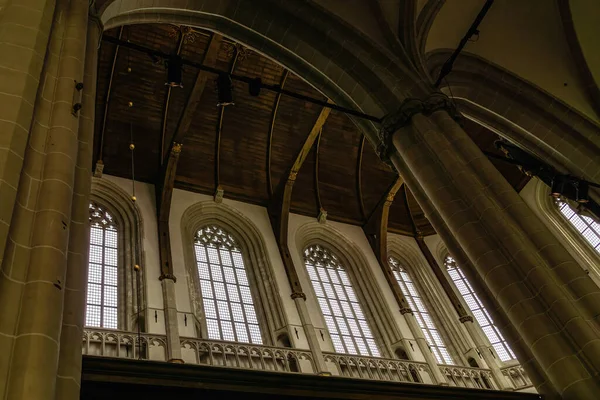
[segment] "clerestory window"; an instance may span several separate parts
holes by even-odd
[[[92,202],[89,207],[90,213],[90,240],[86,307],[85,326],[115,329],[118,327],[118,233],[116,224],[112,215],[101,206]]]
[[[494,348],[499,357],[503,361],[508,361],[516,358],[509,346],[481,301],[466,278],[462,271],[453,258],[448,256],[445,261],[445,265],[450,276],[455,285],[462,296],[481,327],[484,333]]]
[[[316,244],[308,247],[304,250],[304,262],[333,343],[336,352],[379,357],[380,353],[348,275],[338,257],[325,247]]]
[[[559,199],[556,199],[555,203],[561,213],[581,235],[596,251],[600,253],[600,224],[595,221],[591,218],[587,216],[578,214],[576,211],[571,208],[569,204]]]
[[[405,298],[409,305],[424,335],[426,340],[434,355],[438,363],[443,364],[454,364],[438,330],[435,325],[431,316],[410,275],[397,259],[390,257],[389,263],[395,278],[399,285]]]
[[[209,339],[241,342],[259,344],[263,343],[261,332],[255,308],[250,285],[244,264],[244,260],[241,250],[232,235],[215,225],[208,225],[198,230],[194,243],[194,247],[202,300]]]

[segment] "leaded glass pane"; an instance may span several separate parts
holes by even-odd
[[[314,245],[305,249],[304,254],[305,265],[332,340],[336,352],[378,357],[380,353],[372,338],[372,334],[358,302],[351,283],[338,258],[326,248],[319,245]]]
[[[201,293],[203,300],[207,324],[208,335],[210,339],[262,344],[262,337],[253,303],[249,281],[246,273],[242,254],[234,238],[228,233],[217,226],[210,225],[202,228],[197,232],[194,245]]]
[[[86,307],[86,326],[116,329],[118,325],[118,235],[114,219],[104,208],[94,203],[90,203],[89,207],[90,235],[87,294]]]
[[[408,302],[430,348],[438,363],[443,364],[454,364],[454,363],[447,350],[436,327],[409,274],[396,258],[390,257],[388,261],[391,268],[404,296]]]
[[[490,316],[470,284],[460,269],[456,262],[452,257],[448,256],[445,261],[445,265],[450,276],[480,326],[502,361],[508,361],[516,358],[509,346]]]
[[[569,204],[559,199],[556,199],[556,204],[562,214],[575,228],[590,245],[598,252],[600,252],[600,224],[587,216],[579,214],[572,209]]]

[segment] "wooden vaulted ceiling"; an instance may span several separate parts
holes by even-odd
[[[249,96],[247,84],[234,81],[234,105],[223,108],[217,107],[216,76],[210,75],[184,138],[175,179],[175,188],[213,195],[218,187],[222,188],[226,198],[267,206],[278,186],[287,180],[287,175],[306,138],[322,110],[321,106],[264,90],[258,97]],[[103,41],[101,45],[98,74],[96,126],[94,148],[94,161],[103,160],[105,173],[131,179],[132,168],[129,144],[132,137],[135,144],[135,179],[156,185],[161,179],[161,170],[199,71],[186,65],[183,70],[183,88],[170,89],[165,85],[166,71],[163,60],[154,58],[144,53]],[[366,141],[352,121],[344,114],[332,110],[297,176],[292,197],[291,212],[317,217],[321,208],[327,211],[329,219],[363,226],[396,180],[396,174],[378,158],[371,144]],[[178,53],[186,60],[202,63],[213,34],[207,31],[165,24],[141,24],[112,29],[104,34],[170,54]],[[248,77],[260,77],[264,83],[284,85],[285,89],[323,100],[326,98],[302,79],[273,61],[224,37],[218,46],[214,65],[217,69]],[[417,231],[426,235],[435,233],[408,189],[403,185],[390,209],[388,231],[410,235]],[[497,152],[492,143],[498,136],[473,122],[465,121],[465,128],[483,150]],[[500,171],[518,191],[524,183],[523,176],[516,167],[495,162]]]

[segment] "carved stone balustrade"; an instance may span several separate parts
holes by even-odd
[[[516,365],[517,366],[506,367],[501,369],[502,373],[507,377],[512,384],[514,388],[518,390],[533,387],[533,384],[522,366]]]
[[[440,365],[440,368],[447,381],[450,386],[469,388],[487,389],[492,390],[497,389],[490,370],[486,369],[451,365]]]
[[[332,353],[324,353],[325,360],[332,374],[334,375],[352,378],[363,379],[405,382],[424,383],[431,384],[432,382],[430,369],[426,363],[422,362],[351,355]]]

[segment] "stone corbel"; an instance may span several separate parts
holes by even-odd
[[[409,123],[413,116],[419,113],[428,116],[436,111],[443,110],[447,111],[453,119],[460,123],[462,116],[458,111],[452,99],[442,93],[438,92],[430,95],[426,99],[410,98],[405,99],[398,110],[385,116],[382,121],[381,127],[378,133],[378,138],[377,153],[381,160],[390,165],[391,165],[390,159],[393,148],[392,137],[395,132]]]

